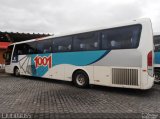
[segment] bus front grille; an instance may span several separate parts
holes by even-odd
[[[138,86],[138,69],[126,69],[116,68],[112,68],[112,84],[125,85]]]

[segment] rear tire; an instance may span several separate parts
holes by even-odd
[[[75,86],[80,88],[84,88],[88,87],[89,83],[89,78],[87,74],[85,72],[81,71],[77,71],[74,75],[73,78],[73,82]]]
[[[19,68],[16,67],[14,70],[14,75],[18,77],[20,76],[20,72]]]

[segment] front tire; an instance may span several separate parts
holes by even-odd
[[[73,82],[75,86],[80,88],[84,88],[88,87],[89,83],[89,78],[87,74],[86,73],[82,71],[79,71],[75,73],[73,77]]]
[[[20,77],[20,72],[19,68],[16,67],[14,70],[14,75],[18,77],[19,75]]]

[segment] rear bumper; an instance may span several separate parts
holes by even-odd
[[[143,89],[146,90],[144,89],[149,89],[153,87],[154,83],[155,77],[148,76],[147,80],[147,84],[146,87],[145,85]]]

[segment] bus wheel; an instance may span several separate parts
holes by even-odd
[[[18,77],[19,75],[20,77],[20,72],[19,68],[16,67],[14,70],[14,75]]]
[[[85,72],[81,71],[77,71],[74,75],[73,78],[73,82],[76,87],[82,88],[86,88],[89,84],[89,80],[88,76]]]

